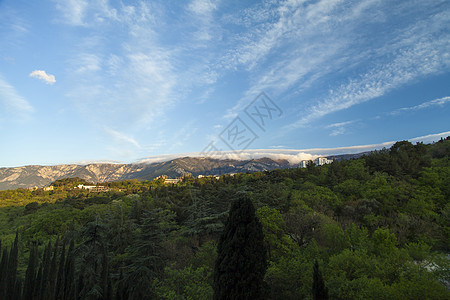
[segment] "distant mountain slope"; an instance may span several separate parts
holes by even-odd
[[[109,164],[67,165],[45,166],[28,166],[12,168],[0,168],[0,190],[34,187],[42,187],[49,184],[55,180],[74,177],[78,177],[90,182],[106,182],[130,179],[151,180],[160,175],[166,175],[170,178],[175,178],[187,172],[191,173],[195,176],[200,175],[219,175],[227,173],[236,173],[261,171],[292,167],[287,160],[275,160],[267,158],[254,159],[250,160],[222,160],[203,158],[184,157],[164,162],[145,164]]]

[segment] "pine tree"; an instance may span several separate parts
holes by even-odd
[[[318,261],[316,260],[313,267],[313,286],[312,290],[313,294],[313,299],[316,300],[327,300],[328,298],[328,290],[325,286],[323,278],[319,268]]]
[[[122,268],[120,270],[120,274],[119,278],[117,282],[116,288],[116,292],[115,299],[118,300],[123,300],[128,299],[127,293],[127,289],[125,285]]]
[[[214,277],[214,299],[263,299],[263,279],[267,268],[266,255],[266,250],[264,244],[264,237],[261,224],[255,214],[255,209],[250,199],[243,192],[239,197],[232,205],[225,227],[218,244],[218,256],[215,264]]]
[[[99,299],[103,297],[103,291],[105,290],[102,283],[102,273],[103,260],[105,253],[105,249],[106,245],[103,241],[104,226],[96,220],[87,224],[84,229],[82,235],[83,233],[84,240],[76,250],[83,254],[79,257],[84,268],[82,283],[83,283],[83,288],[82,292],[85,297],[92,299]]]
[[[153,299],[155,296],[150,283],[156,278],[162,275],[164,266],[163,251],[161,244],[165,235],[160,225],[162,210],[158,209],[143,213],[142,219],[141,231],[137,239],[136,243],[132,246],[129,258],[129,263],[127,267],[128,273],[125,280],[125,284],[129,298],[134,299]]]
[[[106,300],[110,298],[107,297],[108,293],[109,275],[108,257],[107,253],[106,248],[105,246],[103,249],[103,254],[101,262],[102,264],[100,278],[100,286],[102,289],[103,300],[104,299]]]

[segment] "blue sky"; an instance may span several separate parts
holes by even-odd
[[[275,152],[290,149],[331,148],[383,143],[389,141],[446,135],[450,129],[450,6],[449,0],[405,1],[384,0],[261,1],[130,1],[86,0],[36,1],[2,0],[0,7],[0,167],[34,164],[54,164],[96,160],[134,161],[154,155],[236,149],[271,149]],[[236,139],[232,132],[248,134]]]

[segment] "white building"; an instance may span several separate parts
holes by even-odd
[[[327,159],[329,158],[323,157],[319,157],[315,159],[314,162],[316,166],[320,166],[326,164],[330,164],[334,161],[332,160]]]
[[[89,191],[90,192],[106,192],[111,190],[111,189],[105,186],[97,185],[99,186],[88,186],[81,184],[76,187],[79,189],[85,189]]]
[[[310,160],[302,160],[299,165],[300,168],[306,168],[308,164],[308,163],[312,163],[312,161]]]
[[[299,167],[302,168],[306,168],[308,164],[309,163],[313,163],[314,161],[315,166],[320,166],[326,164],[330,164],[334,161],[325,157],[319,157],[314,160],[315,161],[309,160],[304,160],[299,163]]]

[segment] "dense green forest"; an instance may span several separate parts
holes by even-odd
[[[357,159],[331,163],[323,166],[221,176],[219,180],[207,177],[198,179],[187,177],[177,185],[165,185],[162,180],[140,182],[136,180],[108,183],[111,191],[96,193],[74,188],[85,181],[76,178],[56,181],[53,191],[19,189],[0,192],[0,299],[212,299],[214,292],[214,270],[217,257],[217,247],[233,201],[242,195],[251,200],[263,232],[264,261],[254,277],[263,279],[262,296],[272,299],[341,299],[450,299],[450,138],[429,145],[398,142],[389,149],[383,149]],[[313,293],[319,286],[325,291],[321,296]]]

